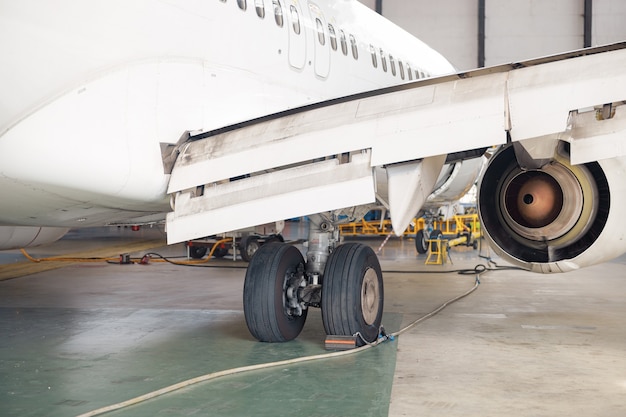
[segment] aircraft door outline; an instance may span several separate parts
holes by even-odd
[[[314,32],[314,65],[315,73],[318,77],[327,78],[330,71],[330,42],[327,23],[321,10],[314,2],[309,1],[308,5],[312,24],[312,29]]]
[[[303,17],[304,17],[300,6],[297,0],[288,0],[286,3],[287,20],[289,24],[288,30],[289,34],[289,38],[288,53],[290,66],[296,69],[300,70],[304,69],[306,61],[306,26]]]

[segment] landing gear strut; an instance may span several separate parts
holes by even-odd
[[[333,225],[321,216],[312,216],[309,234],[309,245],[305,262],[298,249],[285,243],[271,243],[260,248],[250,262],[246,275],[244,287],[244,312],[247,325],[252,335],[260,341],[269,342],[283,342],[296,338],[303,328],[309,307],[321,307],[323,324],[328,335],[351,336],[358,335],[358,345],[376,340],[382,321],[384,293],[381,268],[375,253],[370,247],[359,243],[338,244],[338,234]]]

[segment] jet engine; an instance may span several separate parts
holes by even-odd
[[[626,159],[622,157],[607,159],[580,165],[570,165],[569,160],[569,144],[561,141],[552,159],[535,161],[533,168],[520,166],[514,145],[506,146],[498,150],[491,158],[479,184],[478,208],[482,227],[485,235],[494,250],[507,261],[532,271],[545,273],[570,271],[609,260],[626,252],[626,229],[623,225],[626,199],[626,182],[623,177],[626,166]]]
[[[0,250],[18,249],[22,248],[38,246],[54,242],[58,240],[68,232],[69,228],[45,227],[15,226],[0,226]]]

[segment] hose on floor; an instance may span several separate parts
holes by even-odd
[[[196,266],[201,264],[205,264],[211,260],[214,253],[221,244],[231,242],[233,238],[225,238],[214,243],[207,257],[203,259],[199,259],[180,261],[174,261],[170,258],[167,258],[157,253],[152,252],[146,253],[140,258],[136,259],[129,258],[127,262],[124,263],[136,263],[165,262],[181,266]],[[105,262],[113,264],[118,264],[123,263],[120,257],[97,257],[87,258],[81,257],[63,256],[36,258],[32,256],[23,248],[19,250],[28,260],[35,263],[48,262]]]
[[[199,383],[246,372],[270,368],[344,356],[351,355],[362,352],[378,345],[404,333],[426,320],[437,314],[450,305],[466,297],[475,291],[480,286],[480,276],[485,273],[495,269],[486,267],[483,265],[477,265],[473,270],[448,271],[448,272],[467,273],[471,271],[475,274],[475,282],[473,287],[462,294],[447,301],[429,313],[419,318],[400,330],[390,334],[386,334],[382,331],[377,340],[373,342],[366,343],[362,346],[354,349],[309,356],[274,362],[241,367],[210,373],[183,381],[146,394],[115,404],[107,406],[82,414],[76,417],[91,417],[98,416],[113,411],[118,410],[142,403],[155,398]]]

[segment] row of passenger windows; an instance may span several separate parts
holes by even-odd
[[[398,60],[397,68],[393,55],[389,54],[389,66],[387,62],[387,56],[381,47],[377,51],[377,48],[370,44],[370,51],[373,67],[378,69],[378,55],[380,55],[381,68],[384,72],[388,72],[390,67],[391,73],[394,77],[399,74],[401,79],[405,80],[407,76],[409,80],[425,78],[430,75],[419,69],[413,69],[409,63],[404,64],[402,60]],[[333,51],[340,49],[344,56],[348,56],[348,49],[350,49],[352,56],[355,60],[359,59],[357,42],[354,36],[350,33],[347,38],[344,30],[338,29],[338,35],[333,24],[328,24],[328,32],[330,41],[330,45]],[[277,26],[284,27],[283,7],[280,0],[271,0],[274,12],[274,19]],[[290,5],[290,10],[293,32],[298,35],[301,33],[301,25],[298,10],[294,5]],[[326,43],[326,35],[324,25],[320,19],[316,17],[317,40],[323,47]],[[265,18],[265,0],[249,0],[254,2],[256,13],[259,18]],[[236,0],[238,7],[242,10],[247,10],[248,4],[248,0]],[[227,0],[218,0],[226,4]],[[348,39],[350,44],[348,48]]]

